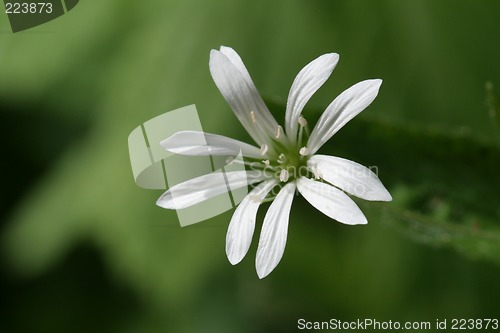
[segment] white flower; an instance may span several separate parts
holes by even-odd
[[[253,171],[227,172],[228,179],[240,187],[250,183],[260,183],[247,195],[236,209],[229,225],[226,241],[226,252],[229,260],[233,265],[239,263],[248,252],[254,232],[257,211],[261,202],[273,200],[267,212],[262,226],[256,258],[256,267],[259,278],[264,278],[276,267],[283,255],[286,243],[290,209],[296,189],[313,206],[332,219],[349,225],[366,224],[367,220],[356,204],[345,192],[366,200],[391,201],[391,196],[375,174],[364,166],[342,158],[316,154],[323,144],[350,120],[366,108],[377,96],[382,80],[376,79],[363,81],[354,85],[342,93],[328,106],[310,133],[305,119],[301,114],[304,107],[311,97],[330,76],[339,59],[338,54],[333,53],[322,55],[303,68],[294,80],[288,97],[284,128],[278,124],[264,103],[239,55],[231,48],[221,47],[220,51],[212,50],[210,56],[210,71],[218,88],[244,127],[258,146],[250,145],[236,140],[213,134],[189,131],[178,132],[160,143],[168,151],[189,155],[234,155],[240,152],[245,158],[244,164],[250,166]],[[184,208],[220,194],[226,190],[224,184],[217,185],[212,174],[196,178],[174,186],[160,197],[157,204],[162,207],[172,209]],[[198,145],[201,138],[207,145]],[[174,202],[172,193],[175,189],[176,193]]]

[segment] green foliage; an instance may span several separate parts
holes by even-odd
[[[0,35],[0,116],[18,120],[3,132],[10,150],[18,152],[6,179],[13,189],[3,189],[4,198],[18,192],[15,207],[10,207],[2,234],[3,253],[14,270],[34,279],[65,267],[68,254],[83,243],[96,249],[111,280],[132,290],[140,305],[137,317],[114,315],[120,332],[168,331],[177,332],[294,331],[297,318],[321,319],[372,316],[415,319],[462,314],[478,317],[495,307],[500,291],[490,277],[499,275],[498,266],[474,262],[437,247],[453,248],[469,257],[500,263],[499,154],[495,133],[484,107],[484,82],[500,83],[500,49],[495,42],[500,31],[500,2],[495,0],[475,1],[433,0],[276,1],[154,1],[128,2],[111,0],[96,3],[82,2],[69,13],[41,27],[15,35],[4,33]],[[377,166],[379,175],[394,197],[393,203],[359,203],[369,220],[369,226],[350,228],[325,218],[300,198],[294,202],[287,249],[278,269],[268,278],[259,282],[254,267],[257,233],[247,258],[234,268],[226,260],[224,250],[225,233],[231,212],[194,226],[180,229],[175,214],[153,205],[160,192],[142,190],[134,185],[127,153],[127,136],[133,128],[154,116],[196,102],[205,130],[245,139],[242,129],[209,77],[208,52],[222,44],[232,46],[241,54],[262,94],[270,101],[274,114],[282,118],[288,89],[299,69],[322,52],[339,52],[342,59],[328,83],[314,96],[304,115],[311,124],[336,94],[359,80],[376,77],[385,79],[380,95],[371,107],[340,131],[321,152]],[[39,122],[40,131],[26,131],[25,123],[41,118],[56,119],[58,125],[74,129],[85,123],[86,132],[58,130]],[[41,174],[29,188],[16,192],[17,179],[27,178],[36,167]],[[50,328],[42,316],[32,313],[33,326]],[[30,158],[43,151],[63,151],[48,158]],[[77,321],[87,321],[85,314],[73,313]],[[69,322],[64,330],[76,331],[77,324]],[[101,306],[121,306],[119,299]],[[48,299],[47,308],[57,307],[56,301]],[[5,15],[0,24],[6,30]]]
[[[474,258],[485,258],[500,264],[500,209],[497,204],[500,198],[497,188],[491,184],[500,184],[500,174],[497,169],[500,164],[500,149],[495,144],[482,141],[473,135],[463,131],[447,132],[383,120],[376,116],[369,115],[361,119],[355,119],[325,145],[319,153],[331,154],[357,161],[373,169],[391,190],[393,200],[390,204],[370,203],[359,200],[359,204],[370,214],[375,214],[368,220],[375,220],[396,228],[413,239],[435,246],[448,246]],[[306,110],[304,113],[316,118],[321,114],[322,110]],[[285,106],[268,103],[275,110],[283,110]],[[377,109],[377,103],[373,103],[372,109]]]

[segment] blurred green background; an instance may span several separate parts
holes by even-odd
[[[3,144],[0,235],[1,239],[0,332],[293,332],[300,317],[310,321],[366,319],[402,321],[431,321],[447,318],[499,318],[500,309],[500,194],[500,140],[497,102],[500,89],[500,1],[477,0],[221,1],[83,1],[68,14],[35,29],[13,34],[4,13],[0,17],[0,131]],[[256,238],[245,260],[234,268],[225,257],[225,235],[232,211],[194,226],[180,228],[175,213],[154,206],[161,191],[145,191],[134,184],[128,157],[127,136],[137,125],[164,112],[196,103],[205,131],[246,139],[245,133],[213,83],[208,68],[209,51],[224,44],[240,52],[258,88],[281,123],[288,91],[296,74],[306,63],[326,52],[339,52],[341,59],[333,75],[308,104],[305,114],[312,123],[337,94],[356,82],[370,78],[385,79],[380,94],[372,106],[346,126],[321,151],[378,167],[380,177],[394,197],[393,203],[359,203],[369,220],[367,227],[349,227],[330,220],[299,198],[293,205],[286,251],[283,259],[271,276],[259,281],[254,268]]]

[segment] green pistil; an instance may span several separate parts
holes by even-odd
[[[282,128],[278,126],[275,135],[268,144],[261,146],[262,160],[253,158],[245,158],[245,161],[234,161],[251,168],[251,169],[265,172],[267,177],[272,177],[280,180],[280,184],[285,184],[300,177],[306,177],[311,178],[315,176],[312,171],[308,169],[307,164],[309,157],[306,146],[310,133],[307,122],[303,117],[299,117],[299,130],[297,134],[297,140],[294,145],[284,134]]]

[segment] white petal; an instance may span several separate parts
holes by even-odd
[[[366,224],[367,222],[366,218],[357,205],[344,193],[340,190],[328,184],[302,177],[297,180],[297,187],[299,191],[309,203],[324,214],[331,218],[343,223],[352,225],[359,224]]]
[[[241,261],[248,251],[251,243],[255,227],[256,214],[261,202],[269,192],[277,183],[277,179],[271,179],[261,183],[250,192],[243,200],[236,209],[229,225],[226,237],[226,253],[231,264],[235,265]]]
[[[235,50],[229,47],[223,46],[220,47],[220,52],[224,54],[241,73],[243,77],[248,84],[252,86],[254,86],[254,84],[246,67],[243,62],[241,58]]]
[[[335,186],[349,193],[365,200],[378,201],[391,201],[392,197],[374,172],[362,165],[349,160],[337,157],[322,155],[313,155],[308,161],[308,166],[317,170],[323,179]]]
[[[277,266],[283,255],[286,243],[290,210],[295,190],[295,183],[291,182],[286,185],[280,191],[272,203],[265,217],[260,236],[256,259],[256,267],[259,278],[264,278]]]
[[[235,171],[223,173],[216,172],[201,176],[178,184],[172,187],[159,198],[156,203],[160,207],[168,209],[181,209],[189,207],[216,196],[228,192],[228,188],[234,190],[265,179],[264,173],[253,171]]]
[[[213,49],[210,54],[210,71],[215,82],[221,93],[251,137],[260,145],[270,142],[278,125],[276,121],[267,108],[239,57],[236,58],[234,54],[229,52],[227,48],[224,48],[224,53]],[[230,58],[226,55],[229,54]]]
[[[313,154],[341,128],[354,117],[370,105],[377,95],[382,82],[379,78],[360,82],[347,89],[341,94],[329,105],[320,118],[312,132],[307,145],[310,150],[310,154]]]
[[[335,53],[330,53],[321,56],[311,62],[301,70],[295,79],[290,90],[288,98],[285,119],[286,131],[288,136],[292,142],[296,141],[299,117],[306,104],[315,92],[322,86],[332,73],[339,59],[339,55]]]
[[[219,135],[195,131],[181,131],[174,134],[160,143],[163,148],[174,153],[192,156],[200,156],[215,155],[213,156],[237,155],[241,152],[243,156],[262,159],[260,149],[246,143],[233,139]]]

